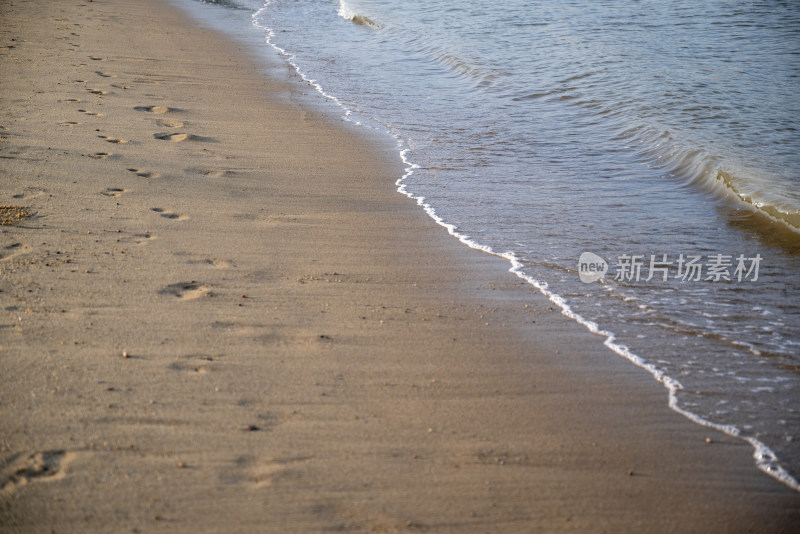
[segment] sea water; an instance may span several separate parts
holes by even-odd
[[[737,2],[724,1],[520,0],[205,0],[248,12],[247,22],[264,31],[264,38],[333,111],[366,128],[392,133],[408,169],[397,186],[464,243],[505,257],[512,271],[540,289],[569,316],[599,335],[597,341],[646,369],[669,389],[670,406],[693,420],[750,441],[758,467],[796,489],[800,470],[800,39],[800,3],[789,1]]]

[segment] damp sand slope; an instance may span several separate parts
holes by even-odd
[[[184,14],[156,0],[3,4],[0,34],[0,204],[25,211],[26,217],[11,217],[0,233],[0,520],[3,531],[126,532],[318,531],[395,532],[529,532],[538,530],[691,532],[786,531],[798,522],[799,495],[755,469],[749,445],[693,425],[666,407],[666,391],[553,310],[549,303],[507,273],[506,262],[467,249],[452,239],[391,185],[402,170],[393,150],[292,103],[293,81],[265,79],[236,45],[188,21]]]

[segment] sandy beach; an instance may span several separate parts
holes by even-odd
[[[248,48],[204,27],[166,0],[39,2],[1,0],[0,5],[0,206],[4,206],[0,238],[0,530],[7,532],[793,532],[800,524],[800,495],[756,468],[751,445],[694,424],[667,407],[667,391],[646,373],[603,347],[601,340],[561,315],[550,302],[508,271],[508,262],[461,245],[393,185],[404,169],[392,145],[302,104],[303,87],[286,67],[265,73]]]

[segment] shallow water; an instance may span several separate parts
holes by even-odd
[[[360,0],[229,0],[212,2],[246,9],[267,40],[350,120],[395,135],[410,169],[400,186],[466,242],[508,256],[518,274],[538,286],[577,320],[603,335],[597,340],[646,368],[670,389],[672,406],[697,421],[752,440],[760,467],[792,486],[800,473],[800,240],[800,95],[800,5],[792,2],[672,2],[475,0],[471,2]],[[608,262],[604,280],[584,284],[579,275],[579,257],[589,251]]]

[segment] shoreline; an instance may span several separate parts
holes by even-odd
[[[663,385],[668,395],[668,407],[695,424],[711,430],[717,431],[751,444],[753,451],[753,461],[760,470],[795,491],[800,491],[800,485],[787,465],[786,458],[781,459],[767,442],[756,437],[754,432],[744,433],[739,425],[715,422],[707,416],[682,406],[677,394],[685,387],[670,372],[659,368],[650,360],[641,356],[639,350],[634,351],[617,339],[617,334],[598,325],[595,321],[576,312],[561,295],[551,290],[545,282],[526,273],[523,262],[513,251],[501,253],[467,235],[458,227],[442,218],[424,196],[409,191],[407,180],[421,167],[407,157],[411,150],[399,135],[387,130],[381,132],[370,125],[369,129],[373,134],[377,131],[394,139],[404,167],[404,173],[395,183],[398,192],[414,200],[421,209],[453,237],[469,248],[501,258],[509,263],[509,272],[533,286],[566,316],[593,334],[605,340],[601,343],[609,350],[650,374],[655,381]],[[266,44],[277,52],[280,57],[291,66],[303,84],[309,84],[326,102],[331,101],[345,113],[341,119],[350,125],[365,126],[361,123],[349,117],[353,111],[336,96],[331,94],[317,81],[310,78],[298,65],[295,56],[275,43],[273,30],[265,26],[255,25],[267,33]],[[322,112],[326,111],[319,102],[313,102],[313,98],[303,101],[307,106],[317,106]],[[232,35],[231,29],[220,26],[219,30],[225,35]]]
[[[668,408],[663,389],[550,306],[546,299],[509,274],[507,261],[464,248],[391,186],[403,168],[395,152],[296,103],[297,84],[266,78],[238,46],[156,0],[41,6],[14,3],[3,7],[2,81],[1,204],[27,206],[35,215],[0,234],[0,352],[0,525],[12,532],[60,527],[70,531],[184,531],[255,530],[268,524],[278,531],[358,530],[468,532],[490,529],[706,531],[787,530],[800,519],[800,496],[755,469],[749,444],[694,425]]]

